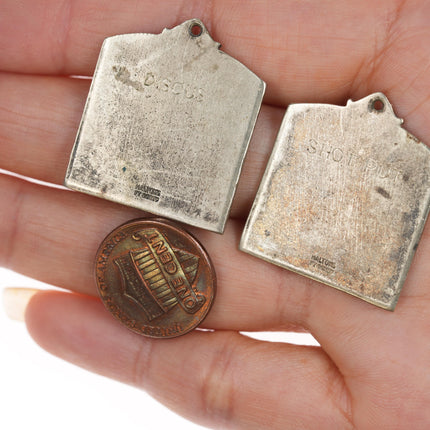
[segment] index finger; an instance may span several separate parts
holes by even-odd
[[[0,6],[0,70],[6,71],[43,74],[78,75],[92,75],[102,40],[114,34],[138,32],[158,33],[164,28],[170,28],[190,18],[201,17],[214,39],[225,45],[225,50],[249,67],[268,84],[267,97],[277,104],[285,104],[290,101],[323,100],[340,101],[354,83],[354,77],[359,67],[383,41],[387,27],[378,23],[390,23],[395,10],[393,2],[378,2],[377,7],[372,1],[371,8],[377,13],[367,14],[369,1],[357,2],[352,9],[348,3],[291,1],[287,2],[234,2],[223,0],[207,2],[195,0],[184,3],[170,0],[155,3],[148,0],[116,0],[108,2],[101,0],[67,0],[60,2],[52,0],[43,0],[36,2],[29,0],[4,0]],[[308,85],[317,80],[320,86]]]

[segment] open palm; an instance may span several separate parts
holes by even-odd
[[[376,91],[384,91],[408,130],[425,142],[430,134],[430,2],[420,0],[339,2],[335,1],[217,1],[81,0],[2,0],[0,7],[0,168],[55,184],[62,183],[90,81],[71,77],[92,75],[102,41],[110,35],[135,32],[159,33],[195,16],[203,20],[214,39],[223,43],[224,50],[241,61],[268,83],[266,96],[246,161],[225,235],[193,230],[212,256],[219,280],[217,299],[203,326],[213,331],[197,331],[169,341],[142,338],[119,325],[98,301],[93,276],[93,259],[99,243],[117,224],[142,216],[142,212],[77,193],[36,184],[0,173],[0,262],[3,266],[76,293],[43,292],[32,297],[25,316],[30,333],[46,349],[85,368],[143,388],[178,413],[204,425],[226,428],[426,429],[430,427],[430,341],[430,267],[425,256],[430,254],[430,226],[425,230],[395,312],[386,312],[340,292],[254,258],[237,250],[240,235],[287,104],[294,102],[322,102],[344,104],[348,98],[358,99]],[[238,331],[303,330],[311,332],[322,347],[311,347],[253,341]]]

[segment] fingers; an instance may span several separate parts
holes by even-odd
[[[90,84],[89,80],[63,78],[59,77],[28,76],[0,73],[0,143],[0,168],[51,183],[62,184]],[[231,214],[236,217],[246,217],[256,192],[284,113],[283,109],[263,105],[244,165]]]
[[[422,367],[427,365],[430,355],[430,349],[422,343],[422,339],[427,338],[430,330],[429,321],[430,313],[428,292],[430,287],[429,276],[428,256],[430,252],[430,225],[428,222],[394,312],[388,312],[362,302],[348,304],[336,302],[330,303],[324,299],[320,306],[314,306],[309,314],[308,323],[313,335],[336,364],[351,392],[357,393],[353,399],[355,416],[367,417],[369,421],[362,426],[366,427],[388,404],[390,409],[399,411],[400,416],[426,420],[423,416],[424,404],[427,400],[427,390],[422,383]]]
[[[4,221],[0,226],[0,238],[4,245],[0,249],[0,260],[1,264],[14,270],[53,285],[87,294],[97,295],[94,276],[94,259],[99,244],[111,230],[126,221],[144,215],[136,210],[124,208],[99,199],[94,199],[81,194],[37,186],[12,177],[0,176],[0,199],[10,203],[0,208],[0,218]],[[217,313],[207,321],[213,327],[237,327],[243,330],[250,330],[279,325],[279,315],[273,313],[273,302],[277,297],[277,281],[268,289],[261,289],[261,285],[271,273],[280,271],[273,266],[261,269],[262,261],[248,268],[250,258],[236,250],[240,233],[235,231],[236,225],[230,225],[225,236],[200,232],[196,233],[212,257],[216,268],[218,281],[218,293],[216,303]],[[262,307],[260,301],[267,296]],[[249,276],[254,278],[250,283]]]
[[[169,340],[152,340],[143,338],[120,326],[103,308],[99,302],[80,296],[50,292],[38,294],[32,298],[26,312],[26,320],[30,333],[41,346],[62,358],[93,371],[145,389],[152,395],[178,413],[202,424],[216,427],[292,429],[301,428],[346,429],[351,427],[347,394],[341,378],[335,367],[319,348],[257,342],[232,332],[194,332],[181,338]]]
[[[165,27],[170,28],[191,17],[199,17],[206,23],[213,38],[225,46],[226,51],[254,70],[268,85],[267,95],[274,103],[287,104],[290,100],[341,101],[354,84],[354,78],[361,66],[381,48],[385,41],[386,34],[396,17],[396,3],[388,1],[378,2],[378,8],[370,1],[357,2],[352,9],[347,3],[329,2],[308,4],[300,1],[284,2],[238,2],[233,5],[227,0],[220,0],[208,3],[195,0],[183,3],[173,0],[158,2],[131,0],[117,0],[107,3],[102,0],[57,2],[53,0],[34,1],[26,0],[19,3],[13,0],[2,1],[0,12],[0,47],[3,54],[0,60],[0,69],[15,72],[73,75],[92,75],[103,39],[111,35],[136,32],[159,33]],[[370,7],[374,13],[368,13]]]
[[[0,240],[4,245],[0,249],[0,264],[32,277],[60,287],[87,294],[96,295],[94,275],[94,258],[99,245],[106,235],[117,226],[131,219],[146,216],[142,212],[77,193],[39,186],[4,175],[0,177],[0,200],[9,202],[0,208]],[[304,327],[314,332],[319,341],[335,345],[335,338],[329,338],[334,329],[346,340],[350,337],[348,331],[351,323],[359,320],[368,322],[372,314],[390,314],[333,289],[248,255],[237,250],[243,223],[230,220],[224,236],[195,229],[191,230],[208,250],[216,269],[218,284],[217,296],[212,310],[205,321],[205,327],[248,331],[257,330],[290,329],[295,326]],[[430,251],[429,226],[418,250],[419,264],[413,265],[398,307],[402,307],[408,296],[412,307],[414,299],[426,293],[428,285],[419,282],[428,276],[428,270],[423,260]]]
[[[92,267],[98,244],[103,239],[107,232],[127,219],[136,217],[138,212],[76,193],[35,185],[20,179],[0,174],[0,201],[8,203],[0,206],[0,234],[2,245],[0,249],[0,265],[54,285],[83,292],[95,294]]]
[[[90,84],[89,80],[54,77],[30,76],[0,73],[0,146],[0,168],[51,183],[62,184]],[[263,105],[255,129],[243,167],[231,212],[232,217],[246,217],[249,211],[282,120],[284,109]],[[430,129],[430,123],[426,126],[419,124],[425,112],[425,104],[416,108],[414,118],[407,118],[407,126],[421,125],[421,134]],[[398,106],[401,110],[407,103],[406,98],[405,103]]]
[[[94,272],[94,258],[99,245],[106,235],[117,226],[131,219],[146,216],[142,212],[77,193],[39,186],[11,177],[0,175],[0,200],[9,202],[0,208],[0,240],[4,244],[0,249],[0,264],[16,271],[56,286],[87,294],[96,295]],[[312,307],[324,300],[332,302],[334,291],[319,284],[250,256],[237,250],[243,224],[237,221],[229,221],[224,236],[193,229],[194,233],[207,249],[216,269],[218,286],[215,304],[205,323],[207,327],[250,331],[290,328],[294,326],[308,327],[307,323]],[[336,300],[352,299],[341,295]]]

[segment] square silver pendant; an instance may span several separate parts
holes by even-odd
[[[199,227],[218,232],[223,232],[249,142],[261,104],[265,88],[265,83],[238,61],[219,50],[220,45],[211,38],[207,30],[199,20],[193,19],[160,34],[129,34],[110,37],[103,44],[65,179],[67,187]]]
[[[286,113],[264,176],[243,233],[240,248],[244,251],[358,297],[386,309],[394,309],[428,215],[430,199],[430,150],[401,127],[402,121],[396,117],[388,100],[382,93],[377,93],[356,102],[348,102],[347,107],[319,104],[291,104]]]

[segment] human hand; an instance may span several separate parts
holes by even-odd
[[[36,341],[50,352],[90,370],[145,389],[169,407],[192,420],[208,426],[226,428],[333,429],[428,428],[430,424],[430,381],[427,370],[430,357],[429,288],[430,269],[425,257],[430,251],[430,226],[425,229],[395,312],[386,312],[347,295],[237,251],[241,231],[287,104],[291,102],[322,102],[342,104],[349,98],[358,99],[378,90],[386,93],[399,117],[405,118],[405,127],[423,141],[429,140],[430,77],[427,70],[430,51],[430,5],[421,1],[337,2],[189,2],[110,1],[3,1],[0,6],[0,124],[0,168],[56,184],[62,183],[90,81],[68,77],[92,74],[102,40],[110,35],[134,32],[158,33],[195,16],[202,19],[214,39],[223,43],[225,51],[240,60],[267,83],[266,96],[242,174],[226,233],[222,236],[203,231],[193,230],[212,256],[218,275],[218,296],[203,326],[215,331],[197,331],[173,340],[151,340],[131,333],[110,317],[97,298],[93,275],[93,261],[98,245],[108,232],[126,220],[142,216],[141,212],[77,193],[47,187],[2,174],[0,178],[0,239],[0,261],[3,266],[74,292],[45,292],[34,295],[26,310],[26,325]],[[261,342],[242,336],[239,332],[264,330],[309,331],[319,341],[321,348]]]

